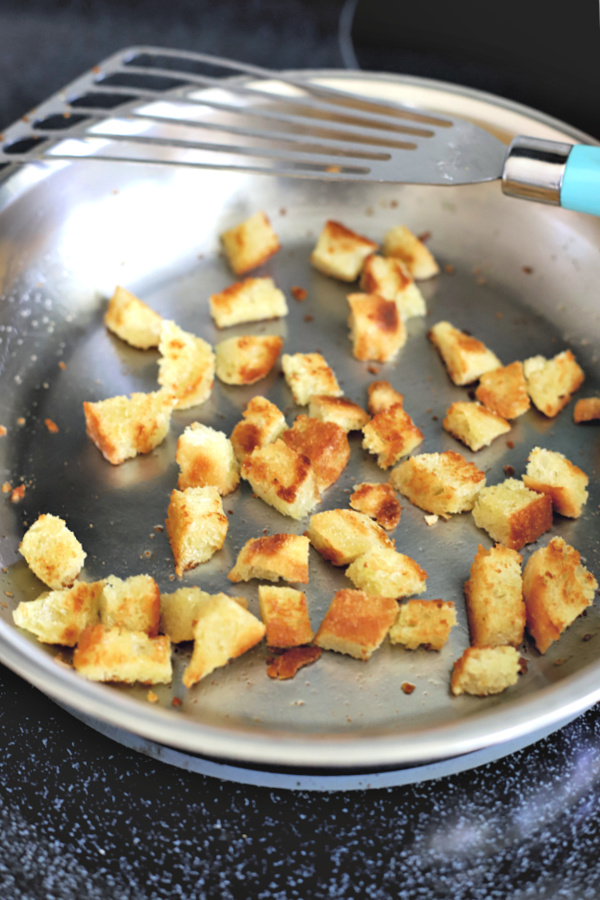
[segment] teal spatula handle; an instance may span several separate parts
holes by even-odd
[[[600,147],[585,145],[574,145],[570,151],[565,167],[560,194],[561,205],[568,209],[600,216]]]

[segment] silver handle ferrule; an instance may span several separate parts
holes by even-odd
[[[519,136],[514,139],[510,145],[502,176],[502,189],[505,194],[514,197],[532,200],[554,205],[560,205],[560,195],[563,176],[567,159],[572,148],[572,144]]]

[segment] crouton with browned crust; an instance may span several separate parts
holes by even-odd
[[[452,628],[457,622],[455,607],[453,601],[411,599],[400,606],[396,620],[389,632],[390,641],[395,644],[401,644],[409,650],[414,650],[421,646],[428,650],[440,651],[447,642]]]
[[[428,512],[447,518],[454,514],[471,510],[480,491],[485,484],[485,474],[472,463],[467,461],[459,454],[452,451],[441,453],[420,454],[400,463],[391,473],[390,482],[393,487],[406,497],[415,505]]]
[[[231,338],[221,342],[215,346],[216,358],[216,374],[220,381],[233,385],[244,385],[253,384],[267,376],[277,361],[283,345],[283,339],[276,335],[256,336],[246,335],[241,337]]]
[[[477,380],[483,373],[500,367],[501,363],[497,356],[480,341],[468,334],[456,328],[447,321],[442,321],[434,325],[428,336],[440,354],[446,366],[449,375],[454,384],[461,386],[469,384]]]
[[[530,407],[530,400],[526,387],[526,383],[522,362],[516,361],[507,366],[494,369],[481,374],[480,381],[475,393],[477,399],[486,407],[505,419],[511,420],[524,414]]]
[[[337,221],[329,220],[325,224],[310,258],[312,265],[322,273],[346,282],[355,281],[359,275],[365,260],[368,256],[377,250],[377,244],[370,240],[356,233]]]
[[[333,422],[324,422],[301,414],[296,419],[291,429],[283,432],[281,439],[286,445],[300,454],[307,456],[311,463],[319,490],[324,491],[337,481],[348,462],[350,455],[350,447],[345,430]]]
[[[491,550],[480,545],[470,569],[470,576],[464,587],[469,625],[471,644],[478,647],[511,645],[517,647],[523,640],[525,617],[521,566],[522,558],[518,552],[497,543]]]
[[[270,647],[285,648],[303,645],[312,642],[314,635],[310,622],[306,598],[303,592],[287,587],[278,587],[262,584],[259,588],[259,600],[261,617],[266,627],[266,641]]]
[[[255,450],[275,441],[287,427],[284,415],[273,403],[263,397],[258,396],[251,399],[242,415],[243,419],[234,427],[231,437],[231,441],[236,458],[241,464],[247,455]]]
[[[267,216],[263,211],[259,211],[238,225],[224,232],[221,236],[222,244],[232,269],[236,275],[241,275],[263,264],[280,249],[280,242]]]
[[[278,440],[248,454],[242,463],[241,472],[242,477],[249,482],[255,494],[282,514],[299,519],[311,512],[320,500],[320,494],[314,470],[307,455],[297,453],[279,438]]]
[[[353,355],[357,360],[366,361],[387,362],[393,360],[406,342],[407,335],[403,320],[395,302],[383,298],[376,294],[355,294],[348,295],[347,299],[351,310],[348,320]]]
[[[553,526],[551,496],[528,489],[520,480],[510,478],[497,485],[481,488],[473,507],[473,517],[477,526],[486,530],[492,539],[512,549],[518,550],[537,539]]]
[[[362,591],[350,590],[340,590],[335,594],[315,637],[315,644],[323,649],[343,653],[362,660],[368,660],[384,640],[397,615],[397,603],[393,598],[368,595]]]
[[[309,568],[308,561],[309,541],[306,536],[282,533],[249,539],[239,552],[235,565],[227,577],[233,582],[248,581],[254,578],[275,581],[281,580],[306,584],[309,580]]]
[[[402,508],[391,485],[376,483],[362,483],[355,486],[354,491],[350,498],[350,506],[357,511],[375,519],[376,523],[386,530],[392,530],[399,524]]]
[[[394,543],[381,528],[368,517],[356,511],[345,509],[334,509],[315,514],[311,518],[306,533],[315,549],[320,553],[322,557],[337,566],[348,565],[373,547],[394,548]]]

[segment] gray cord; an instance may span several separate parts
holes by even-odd
[[[346,68],[360,70],[360,66],[355,53],[352,38],[352,27],[358,0],[346,0],[340,14],[338,32],[339,45],[343,63]]]

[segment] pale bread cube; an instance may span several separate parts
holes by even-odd
[[[277,534],[248,540],[239,553],[234,567],[227,576],[233,582],[248,581],[254,578],[275,581],[281,579],[288,582],[309,583],[309,541],[306,536],[291,534]]]
[[[501,367],[501,363],[497,356],[480,341],[456,328],[447,321],[442,321],[435,324],[428,334],[430,339],[440,354],[446,366],[450,377],[454,384],[461,386],[469,384],[479,379],[483,373]]]
[[[574,422],[578,424],[583,422],[594,421],[600,419],[600,397],[592,397],[581,399],[576,402],[574,409]]]
[[[190,487],[214,486],[221,495],[227,495],[236,489],[240,481],[239,464],[235,456],[231,440],[223,433],[200,423],[193,423],[186,428],[177,441],[176,460],[179,467],[178,490],[184,490]]]
[[[442,424],[444,429],[453,436],[475,452],[491,444],[497,437],[510,431],[510,423],[491,410],[476,402],[459,401],[450,405]]]
[[[447,642],[452,628],[457,622],[455,607],[453,601],[412,599],[400,606],[396,620],[389,633],[391,643],[401,644],[410,650],[414,650],[421,646],[428,650],[440,651]]]
[[[104,320],[108,329],[135,348],[144,349],[158,347],[160,339],[162,324],[162,317],[129,291],[117,285],[113,295],[109,302]]]
[[[224,328],[239,324],[284,317],[288,314],[288,308],[285,296],[270,277],[259,278],[248,278],[241,282],[237,282],[219,293],[211,295],[209,299],[210,312],[218,328]]]
[[[123,580],[115,576],[109,576],[105,581],[99,603],[100,622],[107,629],[118,627],[137,632],[144,632],[151,637],[158,635],[160,615],[160,594],[157,582],[149,575],[137,575]]]
[[[238,385],[244,385],[253,384],[267,376],[277,361],[283,345],[283,339],[275,335],[253,336],[246,335],[241,337],[227,339],[216,345],[216,374],[219,380],[227,384]]]
[[[393,598],[368,595],[362,591],[350,590],[340,590],[335,594],[328,610],[317,632],[314,642],[318,647],[349,655],[357,659],[368,660],[383,641],[397,616],[397,603]]]
[[[181,588],[169,594],[160,594],[160,632],[168,636],[173,644],[193,640],[195,626],[199,616],[199,611],[214,597],[228,596],[221,593],[212,595],[195,586]],[[230,597],[243,607],[247,608],[248,602],[245,597]]]
[[[347,565],[369,550],[376,547],[393,548],[394,544],[381,528],[367,516],[353,510],[343,509],[333,509],[316,514],[311,517],[306,534],[314,547],[322,557],[337,566]]]
[[[473,517],[477,526],[486,530],[492,539],[511,549],[519,550],[526,544],[537,540],[541,535],[552,527],[552,500],[548,495],[538,493],[526,487],[523,482],[510,477],[500,484],[482,488],[473,507]]]
[[[241,474],[250,484],[255,494],[282,514],[300,520],[311,511],[320,501],[320,494],[313,468],[307,456],[297,453],[280,439],[254,451],[245,457],[241,469]]]
[[[425,301],[420,290],[415,283],[406,265],[401,259],[393,257],[384,257],[374,254],[366,259],[361,275],[360,286],[363,291],[370,294],[376,294],[385,299],[395,302],[401,315],[404,320],[414,317],[426,315],[427,311]]]
[[[386,300],[375,294],[363,294],[355,293],[347,296],[351,311],[348,321],[354,358],[363,361],[370,360],[380,362],[392,361],[406,342],[407,335],[403,320],[394,301]]]
[[[470,577],[464,586],[471,644],[478,647],[511,645],[517,647],[523,640],[525,621],[525,609],[521,565],[523,557],[515,550],[496,544],[494,548],[487,549],[480,545],[470,569]]]
[[[357,279],[366,258],[378,249],[377,244],[363,236],[357,234],[337,221],[329,220],[325,224],[310,258],[312,265],[324,274],[346,282],[351,282]]]
[[[149,453],[163,441],[169,431],[172,411],[176,403],[176,399],[169,390],[160,390],[152,393],[134,393],[129,396],[117,396],[101,401],[83,403],[87,434],[108,462],[117,465],[140,454]]]
[[[73,655],[73,666],[77,672],[92,681],[152,684],[162,683],[169,684],[172,680],[171,646],[168,636],[149,637],[145,632],[136,632],[117,627],[109,629],[100,624],[86,628],[81,636]]]
[[[376,523],[386,530],[392,530],[399,524],[402,508],[391,485],[375,483],[361,483],[355,487],[349,501],[352,508],[375,519]]]
[[[525,413],[530,407],[530,401],[526,386],[526,382],[522,363],[518,361],[506,366],[482,373],[479,384],[475,393],[477,399],[489,409],[506,419],[514,419]]]
[[[585,377],[572,352],[568,349],[549,360],[540,355],[525,360],[523,364],[527,390],[536,408],[549,417],[554,417],[569,403],[572,394],[581,386]]]
[[[520,669],[520,657],[515,647],[503,646],[491,648],[470,647],[466,649],[460,659],[454,663],[451,685],[453,695],[468,694],[478,696],[486,696],[500,693],[517,682]]]
[[[261,617],[266,627],[266,639],[268,646],[282,648],[294,647],[311,643],[315,636],[310,623],[305,593],[291,588],[262,585],[259,588],[259,600]]]
[[[86,556],[83,547],[61,518],[50,514],[41,514],[33,525],[26,531],[20,544],[19,549],[32,572],[42,581],[52,589],[59,589],[72,585],[82,569]]]
[[[544,654],[563,632],[593,601],[595,593],[598,589],[598,582],[582,563],[580,553],[559,537],[554,537],[547,546],[536,551],[529,558],[523,572],[523,588],[526,610],[527,629],[533,638],[540,653]]]
[[[219,667],[226,665],[229,660],[240,656],[260,642],[266,633],[265,625],[251,613],[223,594],[213,598],[200,609],[194,632],[194,645],[191,660],[182,677],[183,684],[189,688]]]
[[[238,225],[228,230],[221,235],[221,240],[230,265],[236,275],[241,275],[263,264],[280,249],[280,242],[268,218],[264,212],[260,211]]]
[[[228,528],[228,520],[224,513],[220,496],[215,487],[204,487],[188,488],[184,491],[172,490],[166,522],[166,528],[174,558],[176,574],[181,577],[185,571],[207,561],[223,546]]]
[[[311,395],[309,402],[309,417],[336,424],[343,428],[347,432],[360,430],[369,420],[368,413],[357,404],[345,397],[332,397],[325,395]]]
[[[366,593],[399,599],[422,593],[426,590],[427,572],[409,557],[391,548],[381,547],[374,547],[355,559],[347,568],[346,575],[357,589],[362,590]]]
[[[384,256],[398,258],[403,262],[414,279],[421,280],[430,278],[439,273],[439,267],[431,252],[422,241],[413,234],[406,226],[401,225],[393,228],[387,232],[384,238]]]
[[[284,432],[281,437],[282,441],[298,453],[306,456],[310,460],[319,490],[324,491],[337,481],[350,458],[350,447],[345,430],[334,423],[327,423],[301,414],[296,419],[291,429]]]
[[[275,441],[288,427],[283,413],[272,403],[265,398],[257,396],[248,403],[246,410],[242,414],[243,420],[234,427],[231,437],[231,441],[236,458],[241,464],[247,455],[255,450]]]
[[[480,491],[485,484],[485,474],[472,463],[467,461],[459,454],[452,451],[442,453],[420,454],[401,463],[391,472],[390,483],[394,488],[409,499],[413,504],[426,511],[447,518],[451,515],[471,510]]]
[[[177,409],[186,409],[205,402],[210,395],[214,384],[215,366],[215,355],[209,343],[198,337],[181,329],[174,322],[166,320],[163,324],[159,346],[160,353],[158,382],[175,396]]]
[[[393,406],[403,406],[404,399],[403,395],[395,390],[388,380],[378,380],[371,382],[368,386],[368,411],[374,416]]]
[[[35,600],[20,603],[13,613],[13,618],[16,625],[33,633],[40,642],[74,647],[81,634],[88,625],[95,624],[98,620],[98,607],[103,585],[102,581],[91,583],[78,583],[72,588],[44,593]]]
[[[412,452],[424,439],[424,435],[401,405],[397,404],[384,410],[376,415],[364,426],[362,447],[370,452],[377,455],[377,463],[380,468],[386,469],[395,464],[398,460]]]
[[[524,484],[532,490],[547,494],[551,497],[554,510],[564,516],[575,518],[579,517],[588,498],[587,486],[589,481],[588,476],[580,469],[559,452],[535,447],[529,454],[526,473],[522,479]]]
[[[294,401],[299,405],[307,405],[313,395],[325,395],[333,397],[340,397],[343,393],[338,383],[334,373],[320,353],[297,353],[292,355],[284,354],[281,360],[286,381],[293,395]]]

